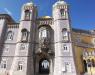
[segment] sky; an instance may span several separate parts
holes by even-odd
[[[67,2],[68,5],[69,3],[69,8],[71,23],[72,27],[75,28],[89,30],[95,29],[95,0],[63,0]],[[0,0],[0,12],[1,14],[4,13],[11,15],[14,20],[18,22],[19,22],[21,15],[21,9],[22,5],[28,2],[33,1],[34,4],[38,6],[38,15],[40,16],[44,16],[49,15],[47,16],[52,16],[52,5],[59,0]]]

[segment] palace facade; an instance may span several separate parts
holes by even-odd
[[[70,17],[69,8],[68,4],[64,1],[60,0],[55,3],[52,8],[52,17],[48,16],[40,17],[36,14],[38,13],[37,7],[34,3],[30,2],[23,5],[22,7],[21,18],[19,23],[16,23],[12,18],[12,17],[7,14],[0,14],[0,75],[95,75],[95,30],[91,30],[91,31],[79,29],[72,28],[71,23]]]

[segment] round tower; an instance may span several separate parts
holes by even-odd
[[[33,2],[29,2],[29,3],[24,4],[22,7],[21,20],[35,20],[37,16],[37,7]]]

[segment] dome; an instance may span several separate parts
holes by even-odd
[[[33,6],[35,4],[33,2],[29,2],[25,4],[23,5],[25,6]]]
[[[40,18],[46,19],[53,18],[50,16],[43,16]]]
[[[58,1],[52,6],[54,7],[58,5],[64,5],[68,4],[64,1]]]
[[[49,16],[44,16],[41,18],[52,18]]]

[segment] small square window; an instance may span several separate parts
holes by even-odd
[[[23,70],[23,63],[24,62],[20,61],[19,60],[17,70]]]
[[[65,52],[69,52],[69,48],[65,43],[63,46],[63,51]]]

